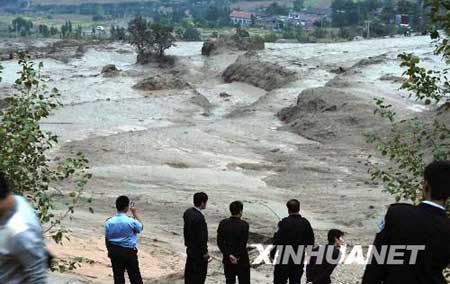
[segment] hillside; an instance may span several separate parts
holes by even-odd
[[[105,4],[132,3],[136,3],[155,2],[158,0],[32,0],[31,3],[33,5],[71,5],[92,4],[96,3],[101,4]],[[231,6],[238,7],[244,10],[252,9],[260,7],[264,7],[268,6],[272,3],[275,2],[289,6],[293,6],[292,5],[293,0],[283,0],[279,1],[267,0],[261,1],[238,1]],[[323,7],[327,7],[331,5],[331,0],[305,0],[305,6]],[[169,1],[162,1],[166,3]]]
[[[70,5],[91,4],[107,4],[111,3],[115,4],[122,3],[141,3],[150,2],[154,2],[156,1],[148,0],[33,0],[31,5]]]

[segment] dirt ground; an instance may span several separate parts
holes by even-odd
[[[333,79],[333,86],[369,103],[380,95],[393,104],[402,115],[409,116],[426,109],[398,90],[400,83],[394,80],[379,80],[384,76],[400,76],[402,72],[395,56],[401,52],[413,52],[426,58],[426,64],[431,66],[439,63],[432,53],[433,47],[428,37],[382,39],[334,44],[270,44],[258,54],[264,60],[278,64],[298,73],[298,80],[270,92],[244,83],[225,84],[220,75],[242,52],[234,52],[206,58],[200,55],[201,43],[180,43],[168,53],[177,57],[177,65],[170,70],[135,65],[135,56],[130,46],[116,43],[105,46],[89,47],[81,58],[74,58],[67,63],[52,59],[43,59],[48,85],[60,88],[64,105],[42,125],[61,136],[61,143],[53,155],[58,156],[81,151],[89,158],[93,175],[85,197],[93,197],[95,213],[91,215],[86,208],[79,209],[67,225],[72,231],[71,240],[62,247],[50,245],[51,250],[58,256],[83,256],[86,262],[73,274],[52,275],[52,284],[71,283],[112,283],[111,273],[103,242],[103,223],[114,211],[114,200],[118,195],[127,194],[135,201],[143,218],[145,228],[139,240],[141,267],[146,283],[181,283],[185,256],[182,235],[182,213],[190,206],[193,192],[206,191],[210,198],[205,214],[209,226],[211,254],[215,257],[210,266],[207,283],[224,283],[215,234],[219,221],[228,216],[228,204],[237,199],[245,202],[244,217],[250,224],[253,243],[269,239],[274,233],[279,216],[286,216],[285,202],[292,197],[301,200],[301,213],[310,220],[317,236],[317,244],[324,243],[328,229],[337,228],[346,232],[348,245],[371,244],[379,221],[392,198],[383,193],[381,186],[369,181],[365,162],[372,149],[363,142],[343,139],[317,142],[290,131],[276,115],[281,109],[295,104],[302,90],[324,86]],[[145,77],[168,72],[188,81],[192,88],[177,90],[144,91],[131,88]],[[363,267],[342,265],[334,273],[335,283],[359,283]],[[272,266],[260,266],[252,270],[252,283],[272,283]],[[13,83],[17,70],[15,61],[4,61],[4,79],[0,86],[6,89]],[[105,77],[100,74],[103,66],[114,63],[121,71],[116,77]],[[360,60],[381,55],[383,59],[368,63]],[[335,70],[340,68],[352,70],[337,76]],[[209,103],[199,103],[198,95],[205,97]],[[230,97],[219,96],[225,91]],[[373,116],[372,111],[361,115]]]

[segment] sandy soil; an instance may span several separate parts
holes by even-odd
[[[205,58],[200,55],[201,43],[182,43],[168,52],[177,56],[177,66],[173,72],[193,85],[193,89],[148,92],[136,90],[131,87],[148,75],[170,72],[150,66],[137,66],[131,48],[120,44],[88,49],[82,58],[72,60],[67,64],[51,59],[43,59],[50,86],[57,86],[62,93],[64,105],[42,125],[61,136],[61,144],[54,156],[82,150],[90,160],[94,176],[85,195],[94,199],[95,214],[91,214],[84,208],[78,210],[73,219],[65,221],[72,230],[72,242],[62,247],[50,247],[59,256],[82,256],[89,260],[74,274],[54,275],[53,283],[111,283],[111,274],[102,239],[104,220],[114,213],[114,199],[121,194],[126,194],[136,201],[144,220],[145,228],[139,243],[142,271],[147,283],[180,283],[184,257],[182,234],[182,212],[191,205],[192,193],[205,190],[211,198],[205,214],[209,225],[211,254],[216,257],[211,263],[207,283],[223,283],[220,255],[215,244],[215,231],[220,220],[228,215],[228,203],[237,199],[245,201],[245,218],[251,225],[252,243],[268,239],[273,235],[278,218],[272,211],[281,216],[287,216],[284,205],[287,199],[298,198],[302,203],[302,214],[312,222],[319,243],[323,243],[328,229],[337,227],[347,233],[346,239],[350,245],[370,243],[376,230],[376,224],[392,199],[383,193],[381,187],[368,181],[367,168],[363,165],[372,148],[362,143],[357,145],[343,141],[325,143],[309,140],[286,130],[275,114],[282,109],[295,103],[300,92],[307,88],[323,86],[337,75],[331,71],[339,67],[353,70],[335,80],[347,82],[338,87],[368,101],[382,95],[406,117],[424,109],[405,95],[399,96],[399,83],[378,79],[385,75],[402,75],[395,55],[401,52],[414,52],[427,58],[427,65],[437,64],[428,37],[411,37],[332,44],[271,44],[259,55],[265,60],[279,64],[298,72],[299,80],[270,92],[242,83],[224,84],[220,73],[242,53],[237,52]],[[364,267],[356,266],[340,266],[335,273],[336,283],[358,283]],[[271,283],[272,266],[260,266],[252,271],[253,283]],[[14,80],[17,69],[14,62],[6,60],[2,87],[8,87]],[[123,71],[116,78],[105,78],[100,73],[103,65],[114,63]],[[207,98],[213,107],[206,116],[204,107],[191,99],[199,93]],[[377,64],[363,65],[357,63],[363,58],[384,55],[384,59]],[[218,95],[225,91],[232,96],[224,99]]]

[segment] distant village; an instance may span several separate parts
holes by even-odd
[[[301,26],[306,29],[310,29],[316,26],[319,27],[323,25],[323,22],[331,20],[332,11],[332,7],[322,8],[310,8],[306,8],[298,12],[291,10],[287,16],[277,15],[268,15],[263,12],[259,12],[235,10],[231,12],[230,17],[231,22],[235,25],[250,26],[250,25],[262,27],[276,31],[282,30],[284,26],[288,25]],[[392,20],[394,24],[402,26],[409,26],[409,15],[404,15],[398,14]],[[382,10],[381,8],[377,13],[381,14]]]

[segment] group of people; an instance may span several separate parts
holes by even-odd
[[[423,202],[417,205],[396,203],[390,206],[375,238],[374,247],[421,245],[425,249],[414,256],[415,263],[390,264],[373,261],[368,263],[361,284],[447,284],[443,271],[450,265],[450,221],[445,208],[450,196],[450,161],[436,161],[426,167],[422,187]],[[51,257],[47,250],[38,217],[26,199],[13,194],[6,178],[0,171],[0,284],[46,284],[49,264]],[[112,267],[115,284],[124,284],[126,271],[132,284],[143,284],[139,266],[137,244],[137,236],[143,229],[143,223],[135,206],[126,196],[119,196],[116,201],[117,213],[105,222],[105,241]],[[249,238],[249,224],[242,219],[244,205],[239,201],[234,201],[229,206],[231,216],[221,221],[217,231],[217,244],[223,255],[223,264],[226,284],[237,283],[246,284],[251,282],[249,256],[247,247]],[[204,284],[207,276],[208,264],[211,258],[208,251],[208,234],[207,223],[202,211],[207,208],[208,198],[207,193],[195,193],[193,199],[194,206],[186,210],[183,216],[184,222],[184,237],[187,256],[184,277],[186,284]],[[302,250],[300,262],[275,262],[273,284],[299,284],[305,270],[307,283],[326,284],[332,283],[330,276],[337,264],[324,261],[319,263],[314,257],[310,259],[305,269],[303,263],[304,253]],[[300,202],[295,199],[287,201],[288,216],[280,221],[273,238],[273,247],[284,246],[297,247],[314,245],[315,241],[313,230],[308,220],[300,215]],[[339,248],[344,244],[343,231],[333,229],[328,232],[328,244],[326,248],[334,256],[339,254]],[[269,256],[283,258],[273,249]],[[133,216],[128,215],[129,210]]]
[[[375,238],[374,247],[393,246],[423,245],[425,249],[416,255],[416,261],[412,263],[405,262],[395,265],[373,261],[367,264],[361,284],[443,284],[447,283],[442,271],[450,265],[450,220],[447,215],[445,207],[450,197],[450,161],[436,161],[427,166],[425,170],[422,190],[423,202],[416,206],[408,204],[397,203],[390,206]],[[117,199],[118,214],[107,221],[105,225],[106,238],[114,271],[115,284],[124,284],[124,269],[128,270],[131,284],[142,284],[138,266],[136,244],[136,234],[142,230],[142,225],[133,206],[130,207],[134,217],[126,217],[129,199],[123,196]],[[234,201],[229,206],[231,216],[221,221],[217,231],[217,244],[223,256],[223,265],[226,284],[246,284],[250,283],[250,261],[247,247],[249,238],[249,224],[242,219],[244,207],[242,201]],[[208,231],[207,224],[203,211],[207,208],[208,198],[207,193],[200,192],[193,195],[193,207],[186,210],[183,216],[184,224],[184,238],[187,256],[184,275],[185,284],[204,284],[207,276],[208,264],[211,259],[208,250]],[[273,238],[273,248],[270,254],[272,258],[284,259],[283,250],[279,256],[275,247],[288,246],[295,248],[315,246],[314,232],[309,221],[300,214],[300,201],[291,198],[287,203],[288,216],[280,221]],[[295,263],[291,258],[286,262],[274,262],[273,284],[300,284],[302,276],[306,270],[306,283],[321,284],[330,284],[332,272],[338,263],[331,263],[326,259],[318,264],[317,257],[311,257],[305,269],[304,264],[305,251],[301,251],[301,260]],[[333,229],[328,232],[328,244],[323,251],[329,251],[334,260],[341,254],[339,248],[345,244],[343,231]],[[124,248],[128,249],[126,253],[116,253]],[[318,246],[311,251],[319,251]]]
[[[223,265],[226,284],[234,284],[238,280],[238,284],[250,284],[250,261],[247,247],[249,238],[249,224],[242,219],[244,207],[242,201],[234,201],[229,206],[231,216],[221,221],[217,230],[217,244],[223,256]],[[184,237],[187,250],[187,257],[184,276],[186,284],[204,284],[207,274],[207,269],[210,258],[208,251],[208,233],[206,220],[202,212],[206,207],[208,200],[207,194],[201,192],[194,194],[194,206],[184,212]],[[308,220],[300,215],[300,201],[293,199],[286,203],[289,216],[281,220],[278,224],[278,229],[273,238],[273,248],[271,255],[273,259],[277,253],[276,246],[289,246],[293,247],[308,246],[314,245],[314,232]],[[303,272],[303,254],[298,263],[291,260],[287,263],[280,263],[275,265],[274,274],[274,284],[293,283],[300,283]],[[319,264],[314,262],[307,266],[307,281],[316,284],[324,284],[331,283],[330,276],[336,265],[325,262]],[[328,232],[329,247],[339,253],[339,247],[344,244],[342,231],[335,229]],[[277,257],[284,260],[283,252]]]

